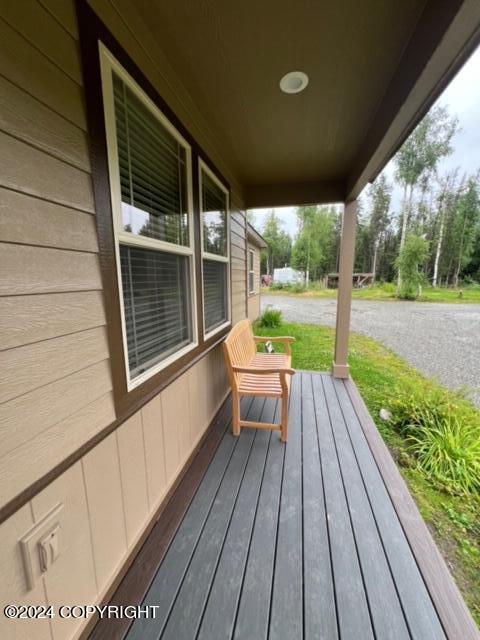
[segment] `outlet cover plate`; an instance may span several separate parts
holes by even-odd
[[[27,589],[32,590],[35,586],[36,581],[45,573],[42,569],[39,548],[39,544],[47,535],[55,530],[60,533],[62,526],[62,519],[64,507],[63,503],[58,503],[55,507],[44,516],[39,522],[35,523],[32,527],[19,541],[24,565]]]

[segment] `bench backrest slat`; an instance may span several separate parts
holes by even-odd
[[[232,370],[232,366],[248,366],[256,352],[256,347],[250,321],[246,319],[235,325],[224,342],[224,350],[228,373],[231,385],[237,388],[241,378],[241,374],[235,374]]]

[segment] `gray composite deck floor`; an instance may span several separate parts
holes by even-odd
[[[442,640],[445,634],[344,384],[325,374],[298,373],[292,380],[288,445],[281,445],[277,432],[244,430],[236,440],[227,429],[142,604],[157,605],[156,619],[137,619],[128,632],[128,640],[156,638],[181,640],[200,639],[296,640],[304,638],[353,640],[388,639]],[[277,408],[274,400],[246,399],[241,412],[251,420],[272,421]]]

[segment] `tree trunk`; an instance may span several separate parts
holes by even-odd
[[[463,252],[464,240],[465,233],[466,227],[467,216],[465,216],[461,235],[460,246],[458,256],[458,260],[453,279],[453,284],[456,289],[458,287],[459,275],[461,268],[461,264]]]
[[[374,248],[373,261],[371,273],[372,271],[373,275],[372,283],[375,283],[376,278],[377,258],[380,239],[377,237],[374,244]]]
[[[439,263],[443,241],[445,221],[445,211],[443,205],[440,211],[440,223],[439,236],[436,251],[432,284],[433,287],[437,287],[438,273]]]
[[[309,245],[306,246],[308,246],[307,253],[306,267],[305,280],[305,285],[308,289],[309,284],[310,268],[310,254]]]
[[[409,197],[407,201],[407,183],[404,187],[403,202],[402,229],[401,233],[400,244],[400,253],[405,243],[406,236],[409,216],[412,198],[413,192],[413,185],[410,185]],[[398,273],[397,285],[400,290],[401,284],[401,274],[400,269]]]

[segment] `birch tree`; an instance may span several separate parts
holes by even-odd
[[[395,175],[403,189],[403,194],[401,218],[400,253],[405,243],[412,206],[414,191],[421,177],[427,174],[435,174],[439,161],[452,152],[451,141],[458,129],[458,121],[456,117],[450,115],[446,107],[436,106],[428,113],[405,142],[395,157],[396,171]],[[400,288],[402,275],[400,267],[398,273],[398,287]]]
[[[390,222],[390,213],[389,211],[391,199],[391,186],[388,182],[385,175],[381,174],[370,187],[370,193],[371,211],[369,223],[369,232],[372,249],[372,254],[371,273],[373,273],[373,282],[376,278],[378,249],[386,230]]]
[[[446,174],[439,182],[440,187],[437,199],[437,211],[438,237],[436,247],[433,271],[432,286],[437,288],[438,280],[439,265],[444,239],[446,214],[449,207],[453,205],[455,199],[458,195],[458,188],[454,188],[457,178],[458,168]]]
[[[460,273],[462,268],[468,264],[474,249],[474,243],[476,239],[480,225],[480,198],[478,182],[478,176],[472,177],[468,180],[467,187],[463,194],[458,198],[458,203],[456,209],[456,217],[455,221],[457,246],[457,254],[455,257],[455,269],[453,279],[453,286],[458,287]]]

